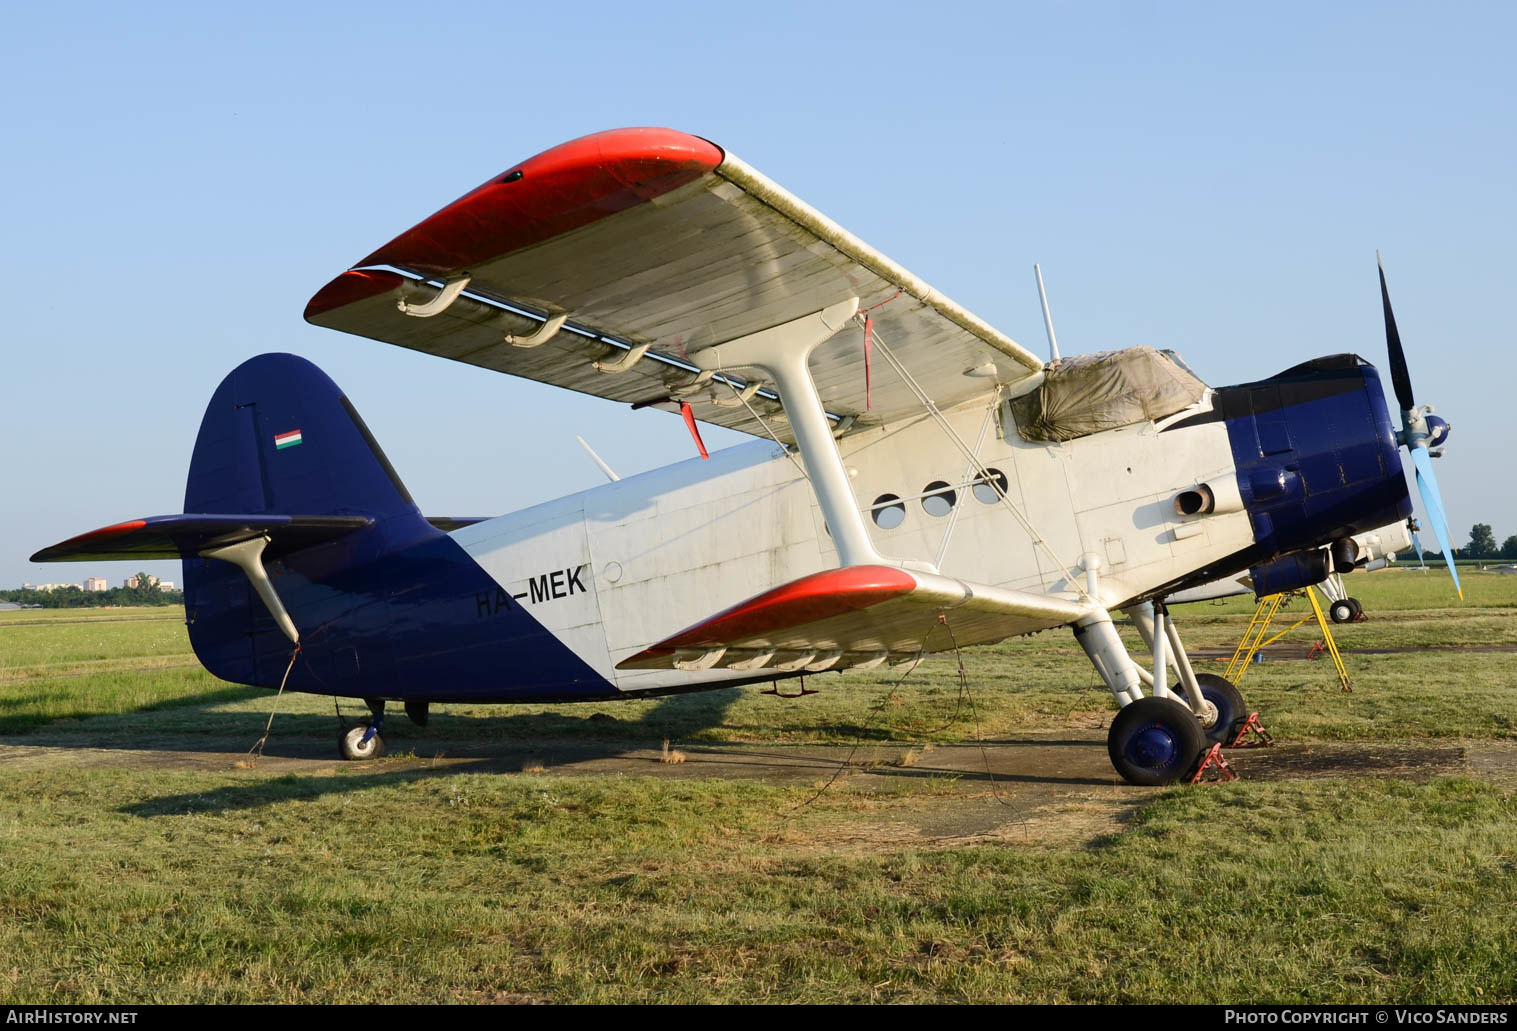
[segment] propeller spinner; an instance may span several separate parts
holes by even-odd
[[[1432,465],[1434,454],[1441,454],[1441,446],[1451,430],[1447,422],[1433,415],[1431,406],[1416,406],[1407,365],[1388,293],[1383,264],[1377,251],[1377,259],[1392,383],[1401,412],[1403,429],[1399,439],[1408,449],[1415,468],[1418,491],[1461,600],[1462,591],[1452,553],[1452,546],[1441,497]]]

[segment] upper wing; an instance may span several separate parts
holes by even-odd
[[[375,251],[314,295],[304,314],[311,323],[633,404],[659,402],[694,378],[687,359],[702,349],[802,317],[854,296],[871,315],[875,337],[887,345],[941,408],[985,394],[993,382],[1016,383],[1043,368],[1037,357],[714,144],[673,130],[643,128],[599,133],[553,148],[492,179]],[[811,371],[828,410],[863,427],[921,413],[918,399],[899,377],[875,367],[867,397],[861,327],[838,334],[812,356]],[[761,434],[763,430],[723,383],[696,383],[682,394],[704,421]],[[437,316],[414,318],[402,313],[397,303],[422,304],[439,293],[427,280],[456,280],[469,276],[464,293]],[[566,316],[567,326],[538,347],[518,347],[504,338],[526,336],[551,317]],[[607,372],[602,369],[642,344],[649,349],[628,371]],[[759,398],[767,418],[778,406]]]
[[[1090,607],[1058,597],[1009,590],[885,566],[852,566],[820,572],[767,591],[682,631],[617,664],[619,669],[775,669],[786,670],[867,667],[961,646],[986,643],[1078,620]]]

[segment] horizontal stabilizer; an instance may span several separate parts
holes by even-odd
[[[825,571],[785,584],[734,606],[649,647],[617,664],[619,669],[700,669],[719,668],[792,671],[866,667],[966,645],[987,643],[1075,621],[1087,613],[1088,606],[1066,598],[1015,591],[886,566],[860,565]]]
[[[474,517],[454,517],[426,516],[427,522],[435,528],[447,533],[484,521],[489,517],[478,516]]]
[[[205,549],[266,535],[271,539],[264,555],[274,558],[342,537],[372,524],[374,520],[361,516],[277,515],[267,514],[175,514],[133,520],[91,531],[44,549],[31,556],[32,562],[50,562],[121,559],[172,559],[196,557]]]

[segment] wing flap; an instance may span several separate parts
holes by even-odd
[[[755,596],[675,634],[618,663],[618,669],[714,668],[798,668],[822,656],[829,668],[873,663],[887,656],[893,659],[997,640],[1074,621],[1089,611],[1087,606],[1059,597],[1019,592],[885,566],[849,566],[808,576]]]
[[[336,539],[372,524],[372,519],[359,516],[317,516],[254,514],[178,514],[137,519],[104,527],[45,548],[30,557],[32,562],[59,562],[126,559],[176,559],[196,556],[206,548],[266,535],[271,539],[265,554],[272,558]]]

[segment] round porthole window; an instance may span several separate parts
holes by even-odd
[[[992,468],[986,470],[987,476],[978,477],[972,489],[973,494],[976,499],[985,504],[996,504],[1002,495],[1008,492],[1008,478],[999,470]]]
[[[906,514],[905,507],[898,496],[891,494],[884,494],[876,498],[872,506],[871,516],[875,524],[881,528],[887,530],[895,529],[904,522]]]
[[[947,516],[956,503],[956,492],[945,481],[935,481],[924,488],[922,502],[923,509],[931,516],[940,517]]]

